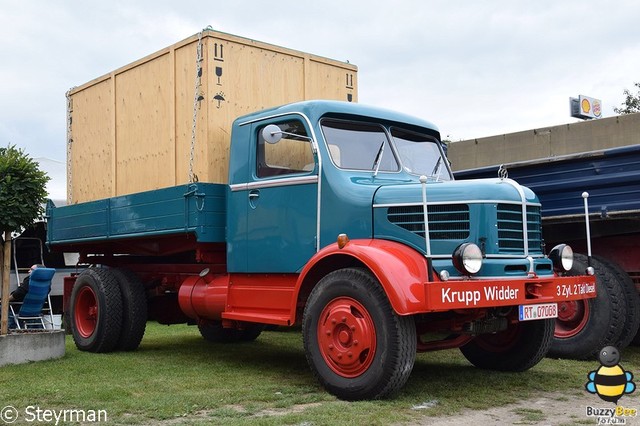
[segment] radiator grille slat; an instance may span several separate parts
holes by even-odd
[[[468,205],[461,204],[457,205],[443,205],[429,206],[428,210],[429,216],[429,232],[431,240],[436,240],[463,239],[468,238],[470,225]],[[404,229],[424,238],[425,232],[423,210],[422,206],[398,206],[388,208],[387,218],[390,222]]]
[[[522,215],[522,209],[521,205],[511,204],[498,204],[497,209],[498,239],[499,253],[504,254],[519,254],[524,253],[524,243]],[[529,253],[538,254],[542,253],[542,237],[540,207],[536,206],[527,206],[527,232]]]

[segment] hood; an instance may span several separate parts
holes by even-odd
[[[514,202],[521,203],[524,199],[525,203],[539,204],[537,196],[528,188],[520,185],[511,179],[497,179],[484,179],[436,182],[428,182],[426,190],[428,203],[446,203],[453,202],[457,203],[490,202]],[[390,185],[381,186],[376,192],[374,199],[374,206],[388,205],[413,204],[422,203],[422,185],[418,183]]]

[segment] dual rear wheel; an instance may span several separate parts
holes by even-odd
[[[82,272],[77,278],[71,296],[70,316],[69,321],[75,344],[80,350],[92,352],[108,352],[116,350],[130,351],[137,348],[144,334],[147,317],[147,302],[143,285],[131,271],[121,269],[89,268]]]

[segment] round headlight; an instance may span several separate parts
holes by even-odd
[[[464,275],[469,275],[477,273],[481,269],[482,263],[482,253],[479,247],[472,243],[464,243],[457,247],[453,254],[453,261],[454,267]]]
[[[572,269],[573,263],[573,252],[572,248],[568,245],[564,244],[559,244],[553,248],[549,254],[549,259],[551,259],[553,263],[554,269],[557,271],[566,272]]]

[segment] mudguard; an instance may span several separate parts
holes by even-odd
[[[426,305],[425,283],[427,282],[427,264],[424,256],[408,246],[388,240],[372,239],[350,240],[341,250],[336,242],[324,248],[315,255],[306,265],[301,272],[296,285],[296,293],[293,301],[295,305],[306,277],[320,264],[330,260],[331,256],[349,256],[364,264],[375,276],[381,284],[395,312],[400,315],[407,315],[425,311]],[[294,305],[291,312],[295,312]]]

